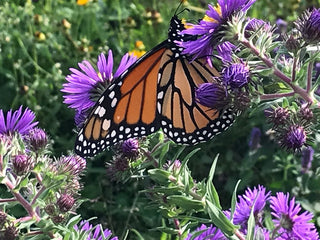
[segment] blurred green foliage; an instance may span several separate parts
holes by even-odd
[[[1,0],[0,8],[0,110],[16,109],[21,105],[27,106],[36,112],[39,123],[50,135],[54,143],[52,153],[56,156],[72,151],[75,137],[74,113],[63,104],[63,99],[60,91],[70,68],[77,68],[77,63],[85,59],[95,63],[99,53],[112,49],[117,64],[123,54],[133,49],[136,40],[142,40],[147,50],[152,48],[166,38],[169,20],[179,5],[179,1],[167,0],[158,1],[154,0],[102,0],[92,1],[83,6],[76,5],[76,1],[57,0],[37,1]],[[284,154],[266,133],[270,126],[266,125],[262,109],[244,113],[230,130],[210,142],[196,146],[202,148],[188,163],[195,179],[204,179],[208,174],[215,154],[220,154],[214,180],[223,207],[228,208],[233,190],[237,180],[242,179],[239,190],[243,190],[246,186],[265,185],[268,189],[294,193],[305,208],[317,214],[319,227],[320,207],[320,180],[316,171],[304,176],[299,172],[300,156]],[[104,161],[110,161],[112,153],[108,152],[88,163],[88,171],[84,179],[83,197],[90,199],[79,210],[84,219],[94,216],[98,216],[98,221],[116,233],[121,238],[129,232],[129,239],[137,239],[134,229],[150,239],[160,239],[160,231],[149,231],[156,226],[164,226],[172,223],[164,221],[156,208],[148,207],[148,195],[138,192],[150,185],[144,180],[130,181],[125,184],[111,182],[106,175]],[[278,17],[291,22],[304,10],[312,6],[319,7],[319,0],[259,0],[252,7],[250,16],[264,19],[274,24]],[[194,10],[206,8],[207,2],[203,0],[188,1],[191,11],[181,14],[188,20],[201,18],[204,12]],[[261,143],[262,147],[254,151],[249,151],[248,140],[252,127],[259,127],[263,133]],[[167,158],[173,157],[179,146],[171,146]],[[319,168],[318,157],[316,154],[313,169]],[[186,156],[195,147],[187,147],[184,152]],[[153,13],[159,13],[162,18],[153,18]],[[319,146],[317,140],[314,145],[315,148]],[[166,239],[165,233],[161,239]]]

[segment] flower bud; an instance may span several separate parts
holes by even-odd
[[[122,152],[125,157],[132,158],[137,158],[139,154],[139,141],[137,139],[131,138],[126,140],[122,143],[121,149],[122,147]]]
[[[57,204],[61,212],[66,212],[70,210],[73,206],[75,202],[75,200],[71,195],[67,194],[61,194],[61,195],[57,201]]]
[[[250,75],[249,67],[246,65],[242,63],[234,63],[227,67],[222,70],[223,75],[223,79],[224,83],[234,89],[243,87],[248,84]]]
[[[288,121],[289,117],[290,117],[290,113],[288,109],[286,108],[278,107],[275,109],[267,109],[264,111],[265,115],[268,119],[269,122],[274,124],[275,125],[279,125],[283,124]]]
[[[308,107],[304,106],[306,107],[301,107],[299,110],[298,115],[301,119],[306,120],[308,122],[312,120],[313,118],[313,114],[312,110]]]
[[[54,205],[52,204],[48,204],[50,205],[47,205],[44,209],[47,214],[51,216],[56,214],[56,209]]]
[[[55,216],[51,217],[52,221],[56,224],[62,223],[64,220],[65,219],[63,215],[60,214],[60,215]]]
[[[13,156],[12,161],[13,169],[14,173],[15,173],[20,176],[26,174],[29,170],[33,168],[33,166],[32,162],[31,157],[27,156],[28,155],[24,155],[20,154],[22,155],[17,155]]]
[[[315,7],[312,11],[306,10],[295,23],[298,30],[301,33],[302,37],[307,43],[312,44],[317,44],[320,40],[320,9],[315,9]]]
[[[234,93],[233,102],[234,109],[241,112],[246,110],[250,107],[251,101],[250,97],[247,92],[237,91],[239,92]]]
[[[12,226],[9,226],[5,229],[4,234],[4,239],[7,240],[15,240],[17,236],[18,230],[17,231],[16,227]]]
[[[36,31],[34,35],[35,35],[35,36],[38,41],[42,41],[46,40],[46,35],[44,33],[37,31]]]
[[[114,169],[117,171],[123,172],[127,170],[129,167],[129,163],[128,159],[121,157],[119,157],[114,161],[113,166],[114,164]]]
[[[291,34],[287,40],[286,39],[285,46],[289,52],[291,52],[295,53],[301,48],[300,43],[296,37],[292,34]]]
[[[63,19],[61,23],[62,23],[62,24],[65,29],[70,29],[71,28],[71,24],[67,19]]]
[[[86,163],[85,159],[77,155],[73,156],[62,156],[58,162],[57,163],[57,168],[60,173],[68,173],[71,175],[77,176],[84,171],[86,167]]]
[[[202,83],[196,90],[196,101],[202,105],[213,109],[217,109],[220,110],[224,108],[229,104],[229,100],[227,94],[227,93],[223,85],[218,83]]]
[[[48,139],[46,134],[45,131],[37,127],[36,127],[32,129],[31,129],[26,137],[27,140],[30,146],[31,150],[36,151],[36,152],[44,149],[46,146],[48,142]]]
[[[7,214],[4,212],[0,210],[0,231],[2,229],[5,223],[7,218]]]
[[[291,126],[290,126],[285,134],[284,135],[282,140],[281,138],[282,143],[281,145],[288,150],[292,150],[294,151],[301,148],[306,142],[307,136],[305,131],[303,127],[298,125],[293,125]]]

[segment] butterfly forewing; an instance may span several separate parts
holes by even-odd
[[[156,110],[157,92],[157,83],[158,71],[161,58],[165,50],[164,43],[158,46],[158,49],[148,53],[125,72],[120,78],[115,80],[105,91],[95,105],[83,127],[78,134],[75,146],[76,153],[82,156],[93,156],[102,151],[109,146],[132,137],[139,137],[151,134],[159,129],[158,114]]]

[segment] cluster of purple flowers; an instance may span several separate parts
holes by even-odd
[[[46,132],[37,126],[38,122],[35,122],[35,114],[28,108],[23,110],[22,105],[17,111],[9,110],[6,114],[0,109],[0,170],[7,180],[5,182],[9,190],[16,184],[21,177],[35,183],[39,183],[42,188],[36,190],[40,192],[34,196],[34,202],[39,195],[47,187],[51,187],[50,181],[55,181],[54,178],[60,179],[64,179],[49,199],[43,199],[46,203],[45,211],[54,223],[60,223],[65,220],[64,214],[68,214],[69,211],[75,207],[76,197],[81,189],[79,181],[80,176],[86,168],[86,161],[79,156],[73,155],[62,157],[55,161],[47,156],[48,138]],[[33,203],[30,203],[25,200],[21,200],[20,204],[28,210]],[[15,194],[21,194],[15,190]],[[31,180],[35,175],[36,179]],[[3,227],[7,228],[11,224]],[[45,177],[46,181],[42,182]],[[37,170],[33,169],[37,166]],[[46,186],[48,183],[50,186]],[[30,174],[32,172],[35,174]]]
[[[263,236],[257,239],[278,240],[318,240],[319,236],[312,221],[313,215],[309,212],[306,211],[302,212],[300,204],[296,202],[294,197],[290,199],[289,194],[285,194],[282,192],[277,192],[275,196],[271,196],[271,191],[267,192],[265,187],[260,185],[252,189],[248,188],[243,195],[239,196],[239,200],[236,204],[236,208],[233,217],[233,223],[240,226],[240,232],[245,235],[247,234],[248,222],[252,210],[253,212],[255,227],[255,237]],[[212,225],[208,226],[203,224],[193,232],[189,234],[186,240],[192,239],[201,240],[207,239],[214,240],[227,240],[228,238],[223,235],[221,231]],[[269,213],[267,209],[266,205],[270,205],[271,212],[270,212],[273,224],[273,229],[268,229],[264,227],[264,216]],[[229,217],[229,210],[225,216]]]

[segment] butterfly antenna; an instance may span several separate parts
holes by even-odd
[[[178,11],[181,6],[182,6],[184,1],[182,0],[180,0],[180,2],[174,13],[175,17],[176,16],[180,14],[186,10],[189,11],[191,11],[187,8],[185,8],[179,12]]]

